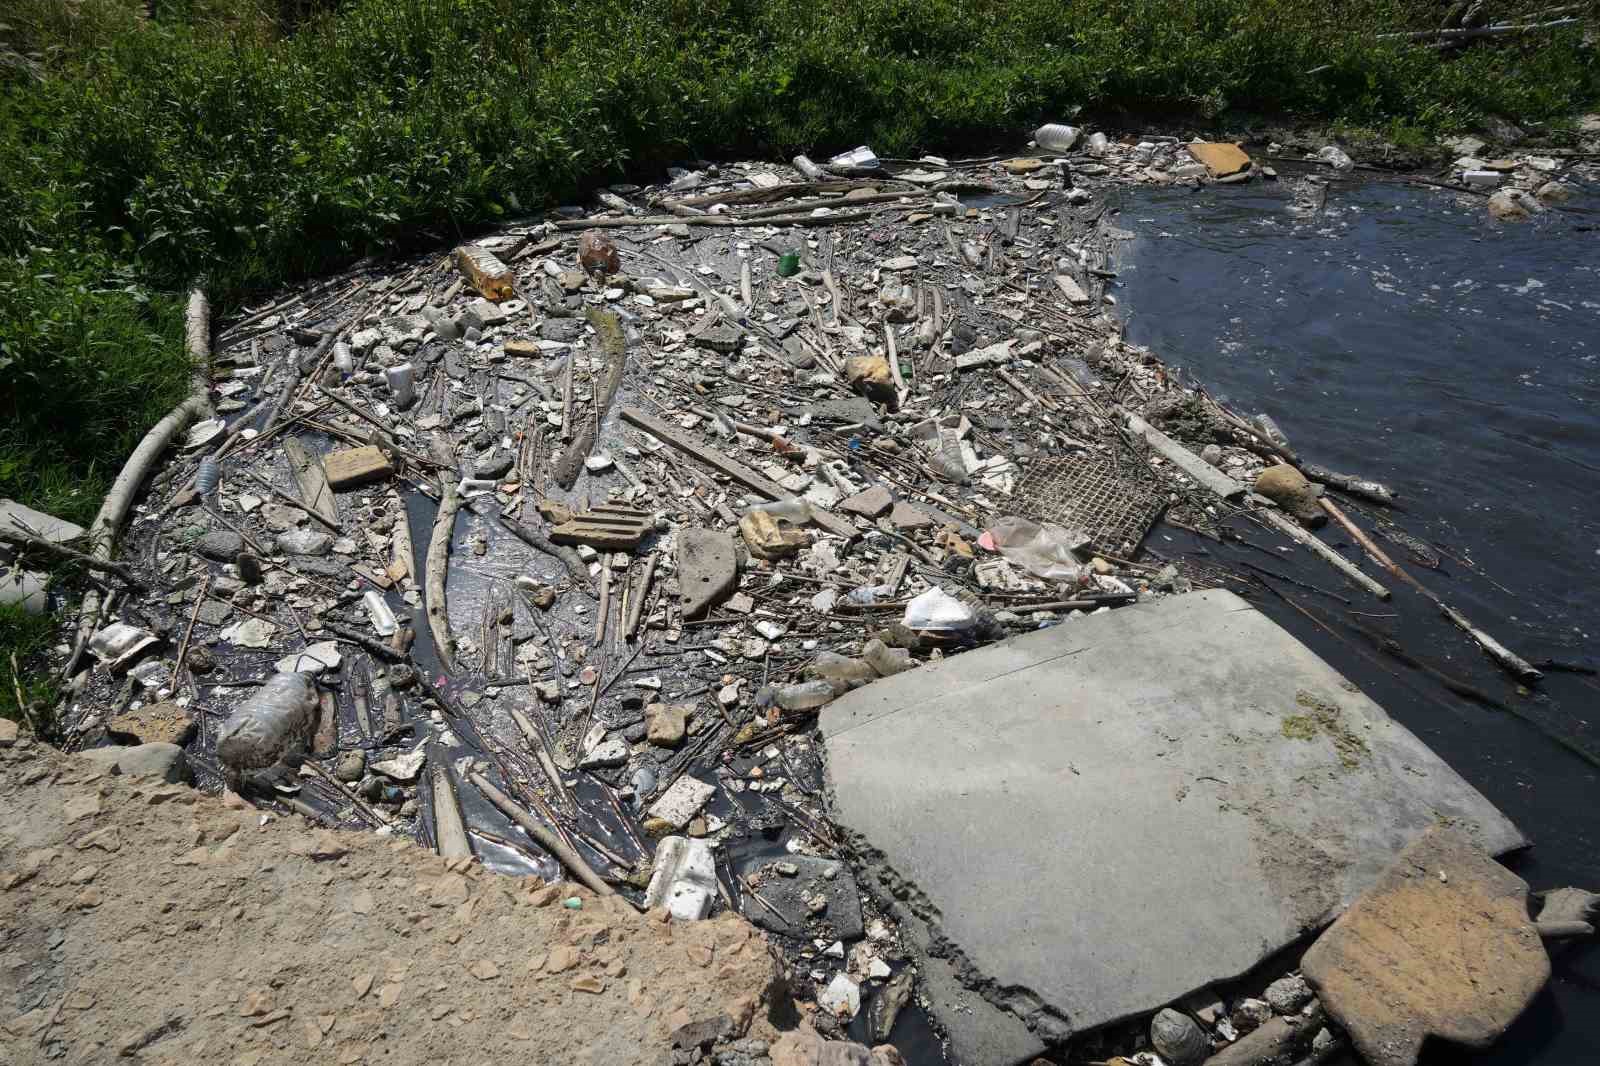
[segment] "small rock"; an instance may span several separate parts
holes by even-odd
[[[819,994],[817,1000],[818,1006],[835,1016],[843,1020],[853,1019],[860,1009],[860,990],[858,984],[843,973],[836,975],[828,985]]]
[[[107,747],[88,750],[82,753],[84,757],[128,776],[155,777],[172,784],[185,783],[192,779],[184,749],[175,744],[155,742],[128,747]]]
[[[222,562],[232,562],[243,547],[243,538],[237,533],[225,530],[217,530],[206,533],[195,542],[194,550],[207,558]]]
[[[1161,1057],[1173,1066],[1190,1066],[1204,1058],[1210,1050],[1208,1041],[1196,1022],[1188,1016],[1170,1008],[1164,1008],[1151,1019],[1150,1034],[1151,1044]]]
[[[1255,491],[1271,500],[1284,510],[1308,526],[1318,527],[1327,522],[1327,515],[1316,503],[1317,495],[1310,483],[1298,469],[1288,464],[1280,463],[1263,470],[1255,483]]]
[[[342,782],[353,784],[360,781],[365,774],[366,766],[366,756],[364,751],[356,750],[342,756],[335,769],[335,777]]]
[[[1205,446],[1201,452],[1201,458],[1206,462],[1213,466],[1221,466],[1223,455],[1222,448],[1218,445],[1214,443]]]
[[[890,509],[894,504],[894,500],[890,492],[880,484],[843,500],[839,505],[839,510],[869,518],[876,518]]]
[[[1273,1017],[1272,1007],[1263,1000],[1255,998],[1245,998],[1236,1003],[1230,1017],[1235,1027],[1243,1034],[1252,1031]]]
[[[669,704],[655,703],[647,707],[645,712],[648,723],[647,737],[650,743],[661,747],[676,748],[685,739],[688,715],[692,707],[681,704]]]
[[[1269,984],[1263,993],[1263,998],[1278,1014],[1288,1016],[1296,1013],[1311,1000],[1313,993],[1304,977],[1298,974],[1290,974]]]
[[[1573,187],[1560,181],[1549,181],[1540,186],[1533,195],[1543,204],[1548,205],[1565,203],[1573,196]]]

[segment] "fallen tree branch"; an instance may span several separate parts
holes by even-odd
[[[129,587],[138,591],[147,591],[149,586],[135,576],[126,566],[74,550],[48,540],[17,531],[0,529],[0,540],[29,548],[35,548],[64,559],[82,564],[90,569],[114,575]]]
[[[425,570],[426,611],[430,627],[441,663],[448,672],[454,673],[453,644],[450,635],[446,599],[448,560],[454,522],[462,501],[453,482],[447,476],[441,478],[441,498],[428,549]]]
[[[1576,25],[1581,21],[1574,16],[1541,23],[1519,24],[1505,23],[1482,27],[1397,32],[1378,34],[1378,39],[1417,41],[1443,41],[1447,42],[1548,30]]]

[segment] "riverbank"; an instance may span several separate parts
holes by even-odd
[[[217,420],[184,427],[119,543],[133,579],[102,620],[62,722],[72,746],[177,739],[207,788],[227,777],[264,807],[405,835],[499,871],[557,877],[562,864],[647,906],[669,899],[690,918],[722,904],[769,928],[820,1028],[904,1043],[921,956],[877,898],[858,894],[824,795],[816,708],[876,677],[931,678],[940,659],[959,670],[969,647],[1056,626],[1068,640],[1095,613],[1230,581],[1203,559],[1151,564],[1140,550],[1154,521],[1220,538],[1241,525],[1269,538],[1317,521],[1322,507],[1280,467],[1274,492],[1261,471],[1295,455],[1273,432],[1188,387],[1155,355],[1122,342],[1114,249],[1134,236],[1108,202],[1123,187],[1267,179],[1267,168],[1229,145],[1089,136],[1080,143],[979,160],[919,159],[844,178],[763,162],[679,171],[657,187],[612,186],[597,201],[520,221],[462,251],[440,248],[291,289],[208,337],[199,315],[197,349],[212,366]],[[1361,766],[1367,743],[1338,724],[1341,685],[1322,676],[1315,694],[1275,700],[1290,717],[1262,738],[1325,774]],[[291,699],[292,726],[240,747],[261,683],[282,669],[319,677]],[[1324,548],[1312,583],[1387,600],[1386,574]],[[1143,1020],[1088,1034],[1112,1055],[1144,1045]],[[994,1006],[1058,1042],[1063,1022],[1004,1001]],[[1515,154],[1510,181],[1548,176],[1530,153]],[[1278,973],[1227,989],[1228,1000],[1252,1001]],[[995,991],[978,976],[949,987],[970,1003]],[[1380,710],[1348,711],[1386,730]],[[1368,522],[1348,496],[1324,497]],[[209,456],[203,495],[188,489]]]

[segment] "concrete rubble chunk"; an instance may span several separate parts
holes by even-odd
[[[676,829],[681,829],[695,816],[715,792],[715,787],[692,776],[685,774],[672,784],[649,808],[649,816],[660,819]]]
[[[875,854],[864,873],[888,893],[913,892],[940,942],[960,953],[965,985],[1028,990],[1011,1009],[1073,1032],[1157,1009],[1209,984],[1235,977],[1340,912],[1376,881],[1393,855],[1442,817],[1456,823],[1491,852],[1505,852],[1525,842],[1510,822],[1412,735],[1301,644],[1231,592],[1213,589],[1099,614],[907,671],[843,695],[819,712],[837,820]],[[1013,832],[1018,809],[1031,811],[1036,831],[1062,843],[1050,862]],[[974,1011],[944,1019],[968,1040],[999,1007],[973,995]],[[1300,720],[1328,723],[1303,740]],[[1062,957],[1095,961],[1062,968]]]
[[[1435,1037],[1472,1048],[1488,1047],[1523,1012],[1550,976],[1550,962],[1527,910],[1528,885],[1496,862],[1468,835],[1443,827],[1432,829],[1408,846],[1370,889],[1306,951],[1301,966],[1331,1016],[1345,1029],[1363,1058],[1373,1066],[1412,1066],[1426,1038]]]

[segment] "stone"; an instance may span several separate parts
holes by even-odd
[[[1203,165],[1211,178],[1217,179],[1248,171],[1252,165],[1252,160],[1236,143],[1198,142],[1185,145],[1187,152],[1197,161]]]
[[[685,738],[688,718],[693,709],[693,705],[653,703],[645,709],[648,726],[647,737],[650,743],[662,747],[677,748]]]
[[[1272,982],[1264,991],[1262,997],[1278,1015],[1291,1015],[1297,1013],[1313,998],[1313,993],[1304,977],[1298,974],[1291,974]]]
[[[277,626],[265,620],[250,616],[221,631],[220,638],[240,648],[260,649],[270,647],[278,631]]]
[[[1547,205],[1566,203],[1573,196],[1574,190],[1572,186],[1560,181],[1549,181],[1539,186],[1534,195],[1540,203]]]
[[[1207,445],[1202,449],[1200,454],[1202,459],[1209,464],[1216,467],[1220,467],[1223,459],[1223,451],[1219,444],[1212,443]]]
[[[682,829],[700,810],[715,792],[715,787],[688,774],[683,774],[648,809],[649,815],[666,823],[675,829]]]
[[[1248,997],[1237,1001],[1229,1018],[1239,1032],[1246,1033],[1255,1030],[1271,1019],[1274,1013],[1270,1004],[1261,998]]]
[[[899,531],[913,531],[931,528],[937,524],[934,518],[925,511],[904,501],[896,501],[889,516],[889,521]]]
[[[359,750],[355,750],[347,753],[341,757],[335,768],[334,775],[339,781],[354,785],[362,779],[366,771],[366,752]]]
[[[221,562],[232,562],[243,546],[243,540],[240,534],[227,530],[214,530],[204,534],[193,545],[195,552],[207,558]]]
[[[621,736],[610,736],[597,744],[581,758],[578,765],[580,769],[606,768],[624,765],[631,755],[631,749],[626,739]]]
[[[741,516],[739,520],[739,529],[751,554],[760,559],[771,560],[786,558],[795,554],[809,543],[809,538],[803,530],[791,525],[781,522],[766,511],[756,510]]]
[[[1518,221],[1530,218],[1533,214],[1542,212],[1543,207],[1537,199],[1518,189],[1501,189],[1487,199],[1487,209],[1492,218],[1505,221]]]
[[[704,919],[709,913],[718,895],[714,853],[708,840],[668,835],[660,841],[655,854],[654,865],[644,900],[646,910],[664,906],[675,920],[690,921]]]
[[[1273,502],[1303,524],[1312,527],[1319,527],[1327,522],[1327,515],[1317,503],[1317,493],[1310,483],[1298,469],[1291,465],[1281,463],[1264,469],[1256,480],[1255,491]]]
[[[828,985],[820,992],[817,998],[818,1006],[841,1020],[853,1019],[860,1009],[861,1002],[859,985],[845,974],[841,973],[835,975]]]
[[[874,402],[894,405],[897,395],[893,378],[887,359],[877,355],[858,355],[846,358],[843,369],[846,381],[853,390]]]
[[[1410,844],[1370,889],[1315,941],[1302,958],[1302,970],[1331,1016],[1345,1029],[1362,1058],[1372,1066],[1412,1066],[1429,1036],[1481,1050],[1497,1039],[1535,998],[1550,976],[1550,961],[1527,910],[1528,884],[1497,863],[1471,838],[1443,822]]]
[[[474,329],[481,331],[504,323],[507,319],[507,313],[497,304],[482,297],[473,301],[460,316],[459,321],[463,327]]]
[[[327,532],[305,528],[296,528],[277,537],[277,547],[283,553],[293,555],[318,556],[327,554],[333,542],[332,536]]]
[[[169,701],[162,701],[139,708],[126,710],[112,717],[107,726],[109,732],[131,736],[138,742],[153,743],[182,744],[193,728],[193,722],[184,707]],[[196,649],[191,649],[191,659]]]
[[[706,1048],[735,1034],[737,1030],[733,1018],[726,1014],[719,1014],[680,1026],[671,1033],[670,1040],[673,1047],[682,1050]]]
[[[1156,1052],[1171,1066],[1192,1066],[1204,1058],[1210,1050],[1209,1042],[1196,1022],[1187,1015],[1170,1008],[1164,1008],[1153,1016],[1150,1026],[1150,1041]]]
[[[183,747],[170,743],[154,742],[126,747],[105,747],[85,750],[81,755],[90,761],[98,763],[115,772],[130,776],[158,778],[170,784],[188,783],[193,778]]]
[[[1210,589],[1104,612],[929,663],[844,694],[818,711],[834,817],[870,857],[860,872],[877,896],[915,899],[917,909],[890,903],[929,987],[929,1000],[962,1059],[1012,1060],[976,1053],[987,1043],[1028,1054],[1026,1039],[1059,1039],[1172,1004],[1196,989],[1240,976],[1342,911],[1374,883],[1396,853],[1438,821],[1459,825],[1491,853],[1513,850],[1525,839],[1507,819],[1419,740],[1310,650],[1232,592]],[[1015,1015],[967,992],[973,979],[1026,992]],[[1298,720],[1310,717],[1332,729],[1296,740]],[[1027,840],[1015,834],[1018,810],[1029,811]],[[1061,840],[1061,850],[1041,853],[1029,840]],[[957,951],[964,969],[957,975],[945,960]]]
[[[840,502],[839,509],[849,513],[856,514],[870,519],[880,516],[891,508],[895,501],[888,489],[880,485],[875,485]]]
[[[9,719],[0,719],[0,749],[11,748],[16,744],[19,736],[19,727],[17,722]]]
[[[1042,169],[1046,165],[1042,160],[1035,158],[1019,157],[1002,161],[1001,166],[1009,173],[1015,175],[1023,175],[1030,174]]]
[[[440,339],[448,341],[459,339],[463,330],[458,322],[443,310],[433,305],[426,305],[420,310],[419,314],[429,325]]]
[[[480,479],[499,479],[510,471],[514,463],[514,456],[509,452],[498,449],[487,458],[480,460],[475,464],[474,471],[475,476]]]

